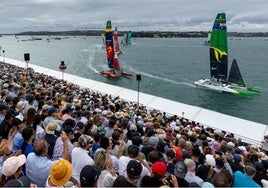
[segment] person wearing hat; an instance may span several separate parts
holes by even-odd
[[[116,119],[120,119],[123,118],[123,113],[119,111],[117,111],[114,116],[115,116]]]
[[[135,160],[130,160],[127,165],[126,171],[127,175],[128,176],[119,175],[115,180],[113,184],[113,187],[138,187],[138,186],[137,182],[141,175],[143,167],[141,163]]]
[[[46,182],[45,187],[64,187],[65,184],[69,182],[72,176],[72,165],[68,160],[62,159],[57,161],[51,166],[49,175]]]
[[[15,109],[18,114],[17,116],[16,114],[16,118],[20,119],[22,122],[24,119],[23,111],[26,106],[26,103],[23,101],[19,101],[17,104]]]
[[[166,169],[167,167],[165,163],[163,162],[158,161],[154,163],[151,168],[152,174],[152,176],[149,176],[147,175],[143,177],[141,185],[143,187],[160,187],[164,185],[165,185],[163,181],[166,174]]]
[[[61,130],[61,128],[59,124],[55,121],[50,121],[52,122],[49,122],[45,129],[45,134],[46,132],[44,139],[45,137],[45,139],[49,145],[48,148],[48,152],[47,152],[49,160],[50,159],[52,159],[53,155],[54,148],[56,141],[58,137],[56,133],[57,132]]]
[[[114,113],[110,110],[108,110],[106,114],[106,117],[109,119],[113,117],[114,117]]]
[[[50,106],[48,109],[48,116],[44,119],[43,126],[45,129],[46,127],[50,121],[55,121],[59,124],[61,124],[59,125],[63,124],[63,121],[59,119],[58,120],[58,116],[57,111],[58,111],[54,106]]]
[[[36,142],[34,148],[34,152],[28,154],[26,161],[26,173],[27,177],[29,177],[31,181],[36,183],[38,187],[44,187],[46,183],[47,178],[48,178],[51,166],[58,160],[52,160],[47,157],[48,148],[48,144],[46,140],[43,138]],[[67,136],[65,132],[62,132],[61,136],[63,141],[63,152],[61,158],[64,159],[68,160],[69,158],[67,140]]]
[[[101,172],[100,169],[92,165],[87,165],[83,167],[80,173],[80,186],[83,187],[97,187],[97,181],[99,177]]]
[[[73,127],[68,126],[66,127],[65,127],[63,131],[66,133],[67,137],[68,150],[69,156],[70,161],[72,159],[71,155],[72,157],[72,151],[74,147],[74,146],[71,141],[73,138],[74,140],[74,132],[72,128]],[[57,160],[61,158],[63,151],[64,147],[63,146],[63,142],[62,137],[58,137],[55,143],[54,149],[53,152],[53,160]]]
[[[43,104],[41,108],[41,110],[40,115],[45,118],[43,118],[44,120],[47,115],[48,115],[48,109],[51,107],[47,104]],[[39,101],[39,103],[40,103],[40,102]],[[44,102],[43,101],[43,103],[44,103]]]
[[[235,152],[232,156],[233,158],[233,162],[230,163],[230,165],[232,169],[232,170],[234,174],[237,170],[238,171],[244,172],[244,165],[243,158],[240,154],[236,153]]]
[[[2,169],[2,174],[0,180],[0,187],[4,187],[2,186],[8,181],[13,179],[17,179],[21,176],[22,172],[22,165],[25,164],[26,160],[26,159],[25,155],[22,154],[18,156],[13,156],[8,158],[3,162]]]
[[[124,176],[128,175],[126,173],[127,165],[130,160],[135,160],[139,162],[141,162],[142,166],[142,170],[140,178],[138,180],[138,187],[139,185],[140,187],[142,178],[146,175],[150,176],[149,166],[146,164],[141,156],[140,150],[138,146],[134,145],[130,145],[127,150],[128,150],[128,156],[124,156],[124,155],[120,157],[118,161],[119,171],[119,175],[124,175]]]
[[[80,172],[82,168],[86,165],[93,165],[94,161],[93,160],[90,156],[89,154],[89,150],[92,146],[94,141],[92,137],[84,134],[80,136],[78,140],[79,146],[74,148],[71,154],[72,155],[72,159],[73,171],[72,175],[78,182],[80,179]]]
[[[174,172],[173,172],[176,177],[177,183],[178,181],[179,186],[184,187],[189,187],[189,183],[184,179],[186,175],[187,171],[187,167],[185,163],[183,162],[185,161],[177,161],[174,167]]]

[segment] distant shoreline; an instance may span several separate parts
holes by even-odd
[[[193,31],[183,32],[163,31],[132,31],[132,37],[139,38],[207,38],[209,32],[205,31]],[[0,34],[1,36],[10,35],[22,36],[29,35],[33,35],[38,36],[42,35],[55,36],[101,36],[101,34],[105,31],[99,30],[75,30],[71,31],[58,31],[54,32],[46,31],[40,31],[36,32],[30,31],[18,33],[8,34]],[[245,33],[235,32],[228,32],[229,37],[268,37],[268,32]],[[128,31],[118,31],[119,36],[123,36],[123,34]]]

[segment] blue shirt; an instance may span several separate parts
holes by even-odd
[[[233,184],[232,187],[260,187],[260,185],[258,184],[251,178],[245,174],[239,171],[236,171],[234,174]]]
[[[26,160],[26,174],[30,179],[33,182],[39,187],[44,187],[47,179],[49,175],[50,169],[51,167],[56,161],[49,160],[46,156],[38,156],[33,152],[31,153],[29,153]]]
[[[18,131],[15,135],[13,139],[13,143],[12,152],[14,153],[18,151],[21,147],[22,144],[24,140],[21,133]]]

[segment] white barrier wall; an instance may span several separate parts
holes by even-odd
[[[238,137],[240,137],[248,142],[252,142],[260,145],[263,139],[264,135],[268,135],[267,125],[247,120],[224,114],[195,106],[185,104],[159,97],[139,92],[139,102],[144,105],[150,108],[157,109],[164,112],[171,114],[180,116],[184,111],[184,117],[192,121],[198,122],[203,125],[233,133]],[[114,96],[118,96],[123,99],[129,101],[137,101],[137,91],[132,90],[96,81],[65,73],[64,74],[64,79],[70,82],[78,85],[82,87],[90,88],[92,90],[97,91],[102,93],[106,93]],[[55,77],[55,78],[62,79],[62,72],[49,69],[31,64],[27,65],[35,70],[34,71]],[[25,68],[25,62],[18,61],[13,59],[5,58],[5,62],[11,64]],[[3,61],[3,57],[0,57],[0,60]]]

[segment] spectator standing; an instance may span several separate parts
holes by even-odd
[[[126,171],[126,175],[128,176],[119,175],[115,180],[113,187],[138,187],[138,185],[137,183],[141,175],[143,167],[142,167],[141,163],[135,160],[130,160],[127,165]]]
[[[72,156],[72,160],[73,170],[72,175],[78,182],[80,179],[80,173],[82,169],[85,165],[93,165],[94,161],[93,160],[89,155],[89,148],[91,148],[93,144],[93,139],[91,136],[87,135],[83,134],[85,135],[81,135],[78,140],[79,146],[74,148],[71,154]]]

